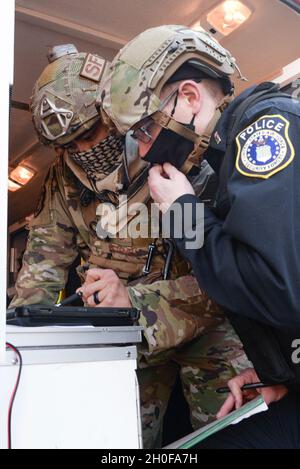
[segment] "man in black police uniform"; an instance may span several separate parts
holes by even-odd
[[[215,129],[205,156],[219,176],[219,186],[214,209],[204,208],[204,246],[197,250],[186,249],[186,243],[191,240],[185,236],[175,241],[183,254],[192,264],[194,272],[201,287],[224,308],[240,336],[249,357],[253,362],[259,378],[265,382],[286,384],[286,392],[280,392],[279,386],[274,386],[276,397],[280,402],[271,405],[269,410],[222,432],[201,445],[202,448],[300,448],[300,396],[296,394],[300,389],[300,364],[292,361],[294,342],[300,335],[300,226],[298,213],[300,202],[299,180],[300,168],[299,161],[300,107],[297,101],[279,94],[270,83],[249,89],[231,103],[222,116]],[[191,204],[196,214],[196,206],[202,202],[197,199],[184,175],[173,166],[167,163],[162,166],[156,166],[150,171],[149,182],[152,197],[165,212],[175,202],[181,206],[183,220],[186,204]],[[196,221],[195,217],[190,226],[184,226],[185,233],[189,234]]]
[[[170,47],[168,35],[157,53],[157,65],[135,85],[144,89],[147,82],[147,91],[133,102],[131,108],[126,102],[126,109],[132,109],[132,115],[120,114],[119,128],[124,129],[126,119],[139,143],[140,155],[153,163],[160,163],[150,170],[149,181],[152,196],[164,212],[178,204],[182,209],[179,220],[174,217],[174,229],[184,221],[184,235],[175,241],[183,254],[191,263],[200,286],[225,309],[241,338],[259,378],[265,382],[280,385],[283,392],[273,400],[284,398],[269,411],[262,416],[255,417],[255,423],[262,422],[263,430],[258,444],[255,440],[249,444],[240,432],[240,447],[277,447],[278,430],[287,447],[299,447],[299,419],[290,420],[289,416],[299,413],[299,398],[294,395],[300,388],[300,365],[292,361],[294,339],[300,338],[300,221],[298,213],[300,203],[299,164],[300,107],[297,101],[279,93],[272,83],[267,83],[246,90],[228,106],[212,131],[212,124],[216,116],[212,110],[212,102],[225,104],[220,95],[223,91],[221,70],[210,66],[207,82],[202,66],[198,78],[194,60],[190,60],[192,48],[186,54],[186,63],[182,59],[180,71],[172,69],[177,78],[161,88],[160,100],[168,103],[150,112],[156,102],[152,85],[157,70],[165,60],[161,74],[170,74],[168,68],[173,53],[180,57],[181,39],[177,36]],[[198,156],[208,140],[209,144],[204,156],[219,177],[218,189],[213,208],[204,206],[204,246],[198,249],[188,249],[187,242],[191,241],[188,235],[196,225],[197,205],[201,204],[188,180],[178,168],[183,168],[186,161],[192,162],[191,156]],[[139,36],[124,49],[113,63],[111,84],[125,64],[133,77],[139,66],[146,67],[149,62],[125,63],[132,47],[140,51]],[[147,108],[137,122],[137,106],[146,98]],[[193,215],[187,227],[185,213],[186,208],[193,208]],[[281,418],[293,427],[289,434],[280,423]],[[103,109],[109,114],[109,105],[105,106],[108,94],[102,93]],[[185,29],[176,31],[191,37],[197,34]],[[264,428],[270,431],[270,441],[263,440]],[[132,84],[125,93],[124,101],[130,100]],[[180,152],[180,164],[172,160]],[[118,114],[114,113],[113,120],[117,126]],[[208,51],[210,46],[209,40],[204,39]],[[242,426],[247,433],[247,421]],[[191,150],[190,140],[196,144]],[[191,75],[184,73],[193,68]],[[215,77],[211,73],[213,68],[216,72]],[[292,433],[296,438],[287,438]]]
[[[283,398],[279,402],[271,404],[269,411],[242,422],[237,426],[231,427],[202,443],[201,448],[300,448],[300,396],[296,394],[300,387],[300,365],[292,361],[294,339],[300,338],[300,228],[298,212],[300,203],[298,175],[300,171],[297,155],[299,151],[300,109],[299,103],[287,97],[266,94],[256,103],[237,111],[239,115],[234,124],[232,117],[241,102],[257,90],[252,88],[236,98],[223,114],[213,134],[206,157],[219,175],[219,188],[214,210],[205,207],[205,245],[199,250],[186,249],[188,238],[176,239],[177,245],[186,258],[192,262],[194,272],[201,287],[215,300],[224,307],[241,338],[249,357],[253,362],[261,380],[273,383],[285,383],[290,390],[286,397],[279,386],[274,386],[274,401]],[[160,167],[155,167],[150,171],[149,183],[152,197],[166,209],[175,201],[184,209],[186,202],[195,206],[202,202],[194,196],[184,175],[168,163]],[[260,91],[272,86],[266,83],[260,87]],[[189,227],[184,226],[185,232],[190,232]],[[232,123],[234,127],[229,136]]]

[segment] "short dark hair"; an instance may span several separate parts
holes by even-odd
[[[186,62],[180,67],[176,71],[169,79],[166,84],[168,85],[178,81],[189,79],[199,82],[205,79],[211,79],[215,80],[219,83],[222,90],[225,95],[231,95],[233,92],[233,85],[229,78],[225,76],[218,76],[216,72],[211,71],[206,67],[208,71],[203,71],[202,67],[197,66],[188,62]]]

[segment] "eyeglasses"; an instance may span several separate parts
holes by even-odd
[[[132,131],[131,137],[137,140],[147,144],[151,142],[153,138],[151,134],[155,125],[154,121],[151,119],[142,126]]]
[[[137,140],[147,144],[149,143],[153,140],[153,136],[151,134],[155,128],[155,126],[158,126],[150,116],[144,123],[144,124],[137,128],[132,131],[131,137]],[[162,101],[157,111],[161,111],[169,102],[172,98],[174,96],[176,96],[176,100],[177,98],[178,89],[176,88]]]

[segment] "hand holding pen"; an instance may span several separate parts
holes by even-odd
[[[283,398],[288,393],[288,389],[283,384],[273,385],[269,385],[265,383],[261,383],[258,376],[253,368],[248,368],[227,382],[228,386],[217,390],[219,393],[230,392],[229,396],[227,398],[217,414],[217,418],[220,418],[226,415],[233,410],[240,408],[245,402],[253,399],[261,394],[267,405],[273,402],[275,402]]]
[[[258,389],[263,388],[274,386],[273,384],[267,384],[260,382],[256,382],[258,383],[252,383],[243,385],[240,389],[243,391],[254,389]],[[223,387],[220,387],[216,389],[216,392],[220,394],[226,393],[230,393],[231,391],[229,387],[227,386]]]

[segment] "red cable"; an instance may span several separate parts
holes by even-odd
[[[8,411],[8,423],[7,421],[8,429],[8,449],[12,449],[11,440],[12,442],[11,435],[11,420],[12,412],[14,401],[16,395],[20,380],[22,368],[22,357],[18,349],[11,344],[6,342],[6,346],[12,350],[16,353],[19,359],[19,370],[17,378],[10,401]]]

